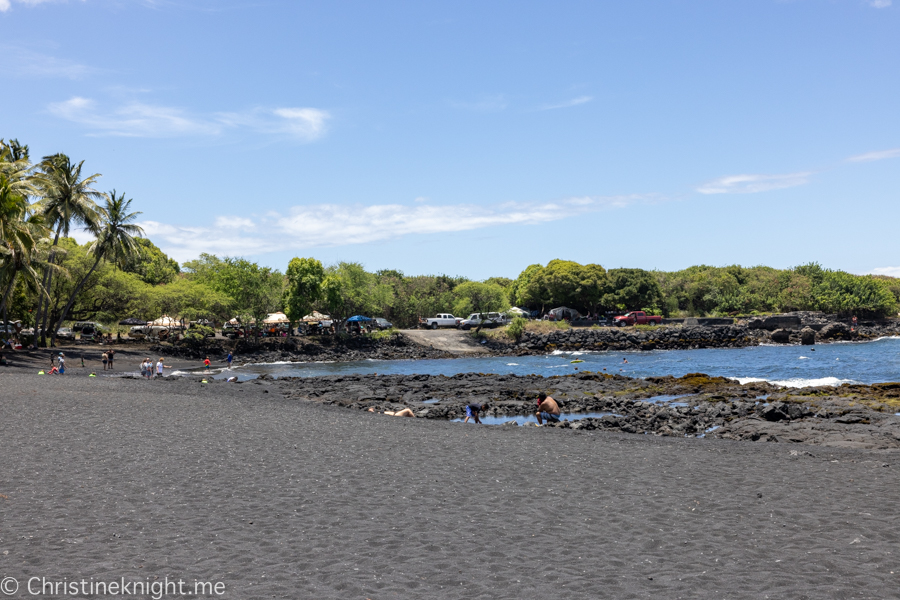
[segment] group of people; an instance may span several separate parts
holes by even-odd
[[[548,423],[556,423],[560,421],[560,416],[561,412],[558,403],[544,392],[539,392],[537,399],[537,411],[534,415],[538,422],[538,426],[543,425],[545,421]],[[466,415],[463,422],[468,423],[470,419],[477,424],[481,424],[480,415],[488,409],[488,403],[473,403],[466,404],[465,409]],[[383,414],[390,416],[409,417],[414,418],[415,414],[409,407],[396,411],[384,411]],[[375,407],[370,407],[367,412],[376,412]]]
[[[154,365],[151,359],[148,357],[140,364],[141,376],[147,379],[154,379]],[[164,368],[171,368],[171,365],[164,365],[164,360],[161,356],[155,365],[155,378],[162,378],[164,375]]]
[[[101,356],[101,361],[103,365],[103,370],[113,370],[114,366],[114,362],[115,350],[110,349],[110,350],[104,352]]]

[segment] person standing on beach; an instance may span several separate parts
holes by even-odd
[[[103,352],[101,356],[101,361],[103,365],[103,370],[106,371],[107,369],[108,360],[108,356],[107,352]]]
[[[232,367],[233,357],[232,352],[229,351],[229,352],[226,358],[227,365],[229,369]]]
[[[140,364],[140,370],[142,379],[143,378],[147,378],[148,363],[149,359],[145,358]]]
[[[547,420],[548,423],[554,423],[559,422],[560,413],[560,409],[556,401],[545,393],[543,392],[538,394],[538,410],[535,414],[539,425],[543,425],[543,420]]]
[[[211,364],[209,357],[208,356],[204,359],[203,363],[206,370],[208,372],[210,368]]]
[[[171,366],[164,365],[164,360],[161,356],[156,364],[156,377],[161,379],[164,375],[163,371],[165,368],[171,368]]]
[[[110,349],[107,354],[108,354],[108,366],[111,371],[113,368],[114,354],[114,350]]]
[[[58,361],[58,371],[61,375],[65,373],[65,357],[63,353],[59,353]]]
[[[466,405],[465,409],[466,411],[466,416],[463,422],[467,423],[471,417],[476,424],[481,424],[479,416],[482,411],[486,410],[487,405],[485,404],[471,403]]]

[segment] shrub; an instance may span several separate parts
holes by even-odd
[[[506,332],[509,337],[517,341],[519,340],[524,333],[527,321],[524,317],[516,316],[511,322],[507,328]]]

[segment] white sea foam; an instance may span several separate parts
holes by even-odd
[[[800,356],[799,359],[802,360],[807,359],[807,360],[811,358],[804,356]]]
[[[518,363],[507,363],[507,366],[519,366]]]
[[[762,382],[767,382],[780,387],[799,388],[808,387],[831,386],[836,387],[846,383],[859,383],[855,381],[847,379],[841,379],[834,377],[812,378],[807,379],[801,378],[796,378],[781,380],[771,380],[763,378],[756,378],[751,377],[747,378],[731,378],[738,381],[742,385],[747,383]]]

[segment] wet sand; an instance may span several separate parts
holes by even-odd
[[[238,384],[42,376],[2,369],[0,407],[0,577],[67,579],[201,580],[225,583],[225,598],[894,598],[900,585],[897,452],[530,428],[465,425],[437,420],[395,418],[284,397],[268,382]]]

